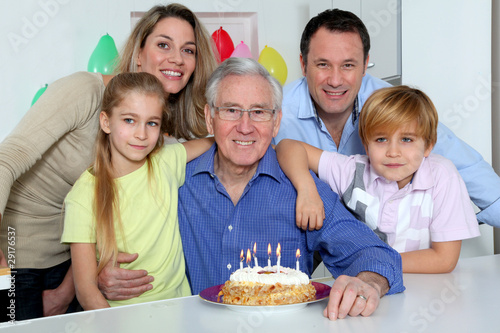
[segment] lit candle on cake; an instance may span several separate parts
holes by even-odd
[[[240,269],[243,269],[244,251],[242,250],[241,249],[240,258]]]
[[[280,273],[280,266],[281,252],[281,248],[280,243],[278,243],[277,250],[276,249],[277,261],[277,269],[276,273]]]
[[[299,271],[300,271],[299,266],[299,265],[300,249],[297,249],[296,256],[297,260],[296,265],[296,270]]]
[[[247,270],[249,273],[249,263],[251,260],[251,254],[250,249],[247,249],[246,264],[247,262]]]
[[[255,266],[257,267],[258,265],[258,260],[256,254],[256,243],[255,241],[253,249],[254,257]]]
[[[272,251],[271,250],[271,246],[269,242],[268,247],[268,266],[271,267],[271,265],[270,256]]]

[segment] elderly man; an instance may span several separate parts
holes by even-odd
[[[350,215],[339,200],[338,196],[316,178],[319,193],[324,201],[326,217],[323,228],[313,231],[303,231],[295,226],[295,208],[296,192],[278,165],[275,153],[270,144],[280,127],[281,113],[280,107],[282,94],[280,85],[262,66],[253,60],[241,58],[229,58],[212,74],[207,87],[207,103],[205,113],[207,128],[214,136],[216,142],[208,152],[188,164],[186,171],[186,180],[179,193],[179,222],[187,266],[188,275],[193,293],[198,293],[205,288],[224,283],[239,266],[240,250],[257,244],[257,257],[267,259],[267,244],[282,244],[281,262],[283,266],[294,267],[296,248],[301,250],[301,268],[310,275],[312,268],[313,251],[319,251],[328,269],[336,278],[325,314],[332,320],[347,316],[370,315],[378,305],[380,297],[387,293],[403,292],[401,260],[398,254],[379,240],[374,233]]]
[[[283,137],[306,142],[323,150],[334,151],[347,155],[365,153],[358,132],[358,115],[365,101],[373,91],[390,85],[365,73],[369,59],[370,39],[366,28],[361,20],[350,12],[335,9],[325,11],[310,19],[303,32],[300,45],[300,61],[304,77],[286,86],[283,102],[283,118],[280,130],[273,143],[278,143]],[[484,222],[496,227],[500,226],[500,178],[478,152],[459,139],[443,124],[439,123],[437,143],[432,151],[451,160],[456,166],[465,182],[471,199],[482,211],[476,216],[480,222]]]

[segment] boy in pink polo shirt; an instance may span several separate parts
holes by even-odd
[[[367,154],[347,156],[333,152],[323,151],[307,144],[292,140],[282,140],[276,147],[279,162],[283,170],[297,189],[297,225],[302,228],[317,229],[321,228],[324,215],[323,206],[308,170],[312,170],[336,192],[341,196],[343,202],[356,218],[365,223],[383,240],[400,252],[405,273],[443,273],[452,271],[458,261],[462,240],[480,235],[477,221],[464,182],[452,162],[439,155],[431,154],[437,135],[438,115],[433,103],[422,91],[405,86],[397,86],[378,90],[369,97],[360,113],[359,134]]]

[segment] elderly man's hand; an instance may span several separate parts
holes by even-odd
[[[335,281],[331,289],[329,301],[327,307],[324,311],[323,315],[331,320],[342,319],[348,316],[370,316],[377,308],[381,297],[389,290],[389,286],[387,280],[382,276],[376,273],[370,272],[361,272],[357,277],[353,277],[344,275],[338,277]]]
[[[128,270],[112,266],[110,262],[99,274],[98,281],[98,287],[106,299],[115,301],[128,299],[139,296],[146,291],[151,290],[153,286],[150,284],[154,279],[153,277],[148,275],[147,271],[143,270]],[[137,259],[138,254],[119,253],[117,259],[118,266],[121,263],[130,263]]]

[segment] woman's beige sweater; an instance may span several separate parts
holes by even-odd
[[[49,85],[46,91],[27,113],[12,132],[0,145],[0,212],[2,216],[0,234],[0,246],[9,264],[13,264],[15,268],[45,268],[52,267],[70,259],[69,247],[60,243],[63,224],[61,212],[65,196],[82,173],[93,162],[93,150],[95,139],[99,126],[98,122],[103,93],[105,88],[101,74],[97,73],[79,72],[59,80]]]

